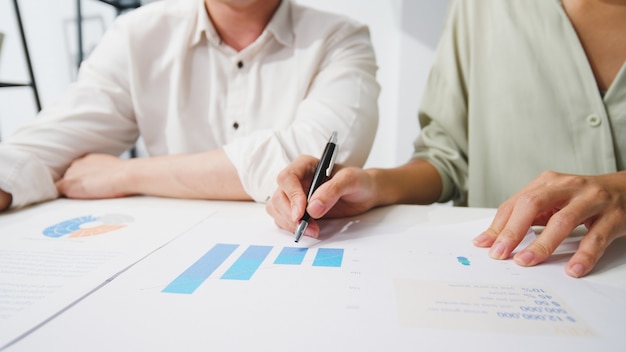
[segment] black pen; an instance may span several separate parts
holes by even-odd
[[[334,165],[337,149],[337,132],[333,131],[331,136],[325,148],[322,156],[316,168],[312,182],[307,197],[307,205],[312,195],[316,189],[324,183],[331,174]],[[305,212],[298,227],[295,232],[295,242],[298,242],[300,238],[304,233],[310,221],[310,215],[305,211]]]

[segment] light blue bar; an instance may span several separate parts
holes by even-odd
[[[293,247],[284,247],[276,259],[275,258],[274,264],[300,265],[303,261],[308,249],[307,248]]]
[[[265,259],[273,247],[269,246],[263,246],[251,245],[246,250],[221,277],[221,279],[230,280],[249,280]]]
[[[314,261],[312,265],[314,266],[337,267],[341,267],[344,251],[343,249],[327,248],[319,248],[315,257]]]
[[[194,292],[232,253],[239,245],[233,244],[216,244],[216,245],[176,278],[166,287],[161,291],[165,293],[190,294]]]

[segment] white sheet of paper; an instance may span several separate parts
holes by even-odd
[[[131,265],[210,215],[206,205],[189,203],[184,207],[176,207],[176,202],[151,198],[127,199],[92,202],[61,200],[25,209],[9,217],[0,218],[0,331],[0,349],[35,328],[82,298]]]
[[[151,255],[13,347],[10,351],[27,351],[41,349],[107,351],[119,349],[161,351],[223,350],[234,351],[324,351],[505,350],[565,350],[569,351],[612,350],[625,344],[624,326],[626,285],[621,278],[613,282],[615,266],[625,266],[626,241],[620,240],[612,246],[594,274],[583,280],[566,277],[563,269],[577,239],[570,239],[548,263],[531,268],[521,268],[510,260],[496,261],[488,258],[486,249],[473,247],[471,239],[489,225],[489,219],[442,226],[409,226],[405,224],[369,222],[367,216],[360,220],[335,220],[322,223],[325,235],[320,241],[305,237],[296,245],[292,236],[276,229],[271,220],[221,219],[218,213]],[[303,256],[297,249],[285,254],[291,247],[308,248]],[[325,253],[336,253],[324,260],[317,257]],[[530,233],[524,243],[528,243],[535,235]]]

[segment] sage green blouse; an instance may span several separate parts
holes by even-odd
[[[423,129],[415,142],[415,151],[413,157],[427,159],[440,171],[444,187],[439,202],[454,200],[454,204],[478,207],[496,207],[545,170],[576,174],[603,174],[625,169],[626,161],[626,68],[622,68],[609,90],[601,94],[581,43],[559,0],[457,0],[451,4],[450,12],[419,112],[419,121]]]

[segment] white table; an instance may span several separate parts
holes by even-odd
[[[514,350],[621,351],[626,344],[626,318],[625,241],[619,240],[609,249],[592,274],[580,280],[565,276],[563,268],[576,245],[576,239],[568,240],[547,263],[531,268],[520,268],[511,261],[489,260],[485,249],[472,247],[471,240],[495,213],[495,209],[475,209],[440,206],[395,206],[377,209],[353,219],[323,221],[321,240],[305,238],[295,245],[293,235],[277,229],[261,204],[242,202],[201,202],[138,197],[118,200],[88,201],[59,200],[0,217],[0,228],[18,228],[26,222],[52,222],[51,213],[66,217],[79,211],[86,213],[114,212],[135,218],[115,235],[140,238],[140,242],[113,242],[115,232],[81,238],[82,243],[60,238],[77,250],[97,240],[113,249],[121,243],[138,248],[120,257],[120,265],[84,278],[76,296],[69,288],[63,291],[70,304],[8,347],[6,351],[109,351],[113,350],[170,351],[210,350],[227,351],[317,351]],[[322,257],[340,251],[334,258]]]

